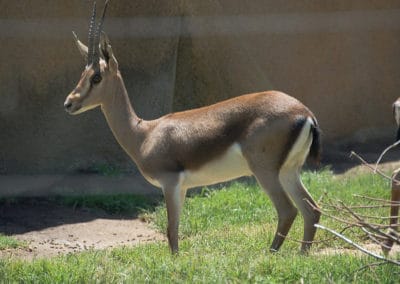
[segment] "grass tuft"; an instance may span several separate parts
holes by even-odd
[[[0,235],[0,250],[11,249],[13,249],[27,246],[26,243],[15,239],[15,238],[1,234]]]

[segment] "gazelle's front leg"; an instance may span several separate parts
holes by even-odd
[[[167,228],[167,236],[170,248],[172,253],[178,253],[178,239],[179,223],[181,211],[184,201],[186,193],[186,189],[181,188],[181,183],[179,182],[177,183],[173,183],[169,185],[164,186],[163,189],[167,210],[168,227]]]

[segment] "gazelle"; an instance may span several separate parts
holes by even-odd
[[[275,91],[247,94],[208,106],[191,110],[169,114],[154,120],[148,121],[139,118],[132,107],[127,92],[108,38],[101,30],[107,5],[106,1],[100,22],[95,28],[96,8],[95,2],[90,22],[88,48],[74,34],[79,51],[88,61],[76,87],[67,97],[64,104],[66,111],[71,114],[79,114],[99,106],[104,114],[108,124],[118,142],[136,164],[143,175],[151,184],[162,189],[166,202],[168,221],[167,236],[172,253],[178,252],[178,231],[180,214],[187,189],[226,181],[243,176],[254,175],[261,186],[273,202],[278,214],[278,225],[270,250],[277,251],[282,244],[296,216],[298,207],[304,219],[304,234],[301,249],[305,253],[311,245],[316,231],[314,224],[319,221],[320,214],[309,205],[317,206],[300,180],[300,170],[308,155],[316,161],[320,154],[319,129],[315,118],[311,111],[296,99],[280,92]]]
[[[397,225],[399,213],[400,203],[400,185],[394,180],[400,180],[400,168],[395,170],[392,176],[391,189],[391,193],[390,222],[390,229],[389,233],[395,238],[399,238],[397,231]],[[398,128],[397,130],[396,141],[400,140],[400,97],[393,104],[393,115],[396,122]],[[386,240],[382,247],[383,252],[388,253],[391,249],[394,243],[392,240]]]

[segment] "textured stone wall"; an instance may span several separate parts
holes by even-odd
[[[237,0],[203,1],[172,0],[168,1],[144,1],[112,0],[104,27],[110,38],[135,109],[144,119],[151,119],[171,111],[200,106],[245,93],[271,89],[282,90],[300,99],[315,112],[323,129],[325,141],[351,137],[356,133],[382,134],[379,130],[392,128],[391,103],[399,96],[400,82],[400,2],[363,0],[347,1],[241,1]],[[37,174],[72,173],[82,170],[86,171],[104,165],[116,165],[120,168],[134,170],[133,164],[117,145],[99,109],[72,118],[63,111],[63,102],[66,95],[74,88],[84,65],[72,39],[71,30],[76,31],[85,42],[91,3],[82,0],[58,1],[49,0],[13,1],[0,0],[0,174]]]

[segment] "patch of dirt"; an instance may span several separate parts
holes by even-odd
[[[2,205],[0,209],[0,233],[11,236],[16,239],[26,242],[28,246],[24,248],[0,250],[0,257],[16,257],[28,260],[55,256],[61,254],[74,253],[94,249],[103,249],[126,245],[131,246],[144,243],[164,240],[164,236],[153,229],[146,223],[137,218],[131,218],[127,216],[119,216],[111,215],[99,210],[75,209],[59,205],[44,200],[36,201]]]

